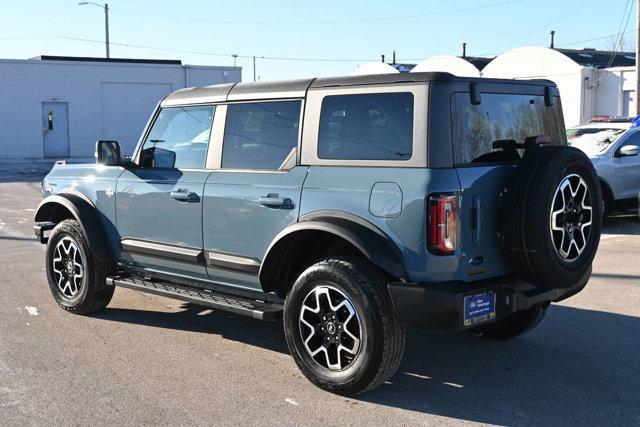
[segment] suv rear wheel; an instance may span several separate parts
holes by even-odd
[[[115,264],[102,262],[94,257],[88,249],[83,229],[76,220],[64,220],[55,227],[49,239],[46,250],[46,269],[49,286],[54,298],[60,307],[68,311],[78,314],[86,314],[98,311],[107,306],[113,295],[114,287],[106,285],[106,277],[115,269]]]
[[[402,358],[405,340],[405,326],[395,315],[383,276],[375,267],[366,261],[355,258],[330,258],[313,264],[300,275],[286,298],[284,318],[285,334],[290,351],[296,363],[305,376],[316,385],[328,391],[344,395],[353,395],[376,387],[391,377],[395,372]]]

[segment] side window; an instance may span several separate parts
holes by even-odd
[[[299,132],[301,101],[279,101],[277,102],[265,102],[230,104],[227,107],[227,112],[222,155],[222,169],[277,170],[291,152],[297,145]]]
[[[140,158],[141,166],[151,168],[176,168],[193,169],[204,168],[206,160],[212,122],[215,111],[215,106],[198,106],[196,107],[172,107],[162,109],[156,119],[144,143]]]
[[[621,148],[627,146],[640,146],[640,131],[635,131],[628,136],[625,141],[621,144],[619,148]]]
[[[326,96],[322,102],[318,140],[318,157],[322,159],[376,160],[408,160],[412,157],[413,135],[413,94],[409,92]]]

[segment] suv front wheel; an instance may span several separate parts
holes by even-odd
[[[46,250],[46,269],[49,286],[54,298],[60,307],[70,312],[78,314],[88,314],[100,310],[108,305],[114,293],[114,287],[106,285],[106,278],[115,268],[115,263],[106,263],[95,258],[89,250],[83,230],[79,222],[72,220],[64,220],[55,227],[49,239]]]
[[[405,325],[395,316],[383,275],[367,261],[355,258],[331,258],[315,263],[304,271],[295,282],[285,302],[284,325],[287,342],[291,353],[298,367],[311,382],[328,391],[344,395],[353,395],[376,387],[391,377],[395,372],[402,358],[405,340]]]

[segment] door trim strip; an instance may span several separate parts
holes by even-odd
[[[121,239],[121,246],[123,251],[145,255],[171,259],[179,261],[197,263],[201,262],[203,251],[200,249],[181,246],[169,245],[160,243],[129,238]]]
[[[258,274],[261,265],[260,261],[254,258],[247,257],[212,251],[207,251],[207,263],[212,266],[237,271],[254,275]]]

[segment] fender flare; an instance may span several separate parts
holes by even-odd
[[[259,278],[263,289],[275,288],[276,284],[270,283],[279,263],[269,257],[278,257],[281,244],[298,232],[309,230],[321,231],[340,237],[355,247],[368,259],[377,266],[397,279],[406,280],[407,276],[402,253],[396,244],[387,234],[371,223],[360,217],[340,211],[318,211],[300,217],[299,222],[292,224],[280,232],[273,240],[269,246],[263,259],[259,273]]]
[[[112,251],[108,245],[105,236],[103,227],[99,219],[95,205],[84,195],[75,191],[51,195],[42,200],[37,209],[34,218],[34,222],[50,222],[52,219],[57,209],[61,207],[69,211],[74,219],[78,221],[93,255],[104,262],[112,262],[114,258]]]

